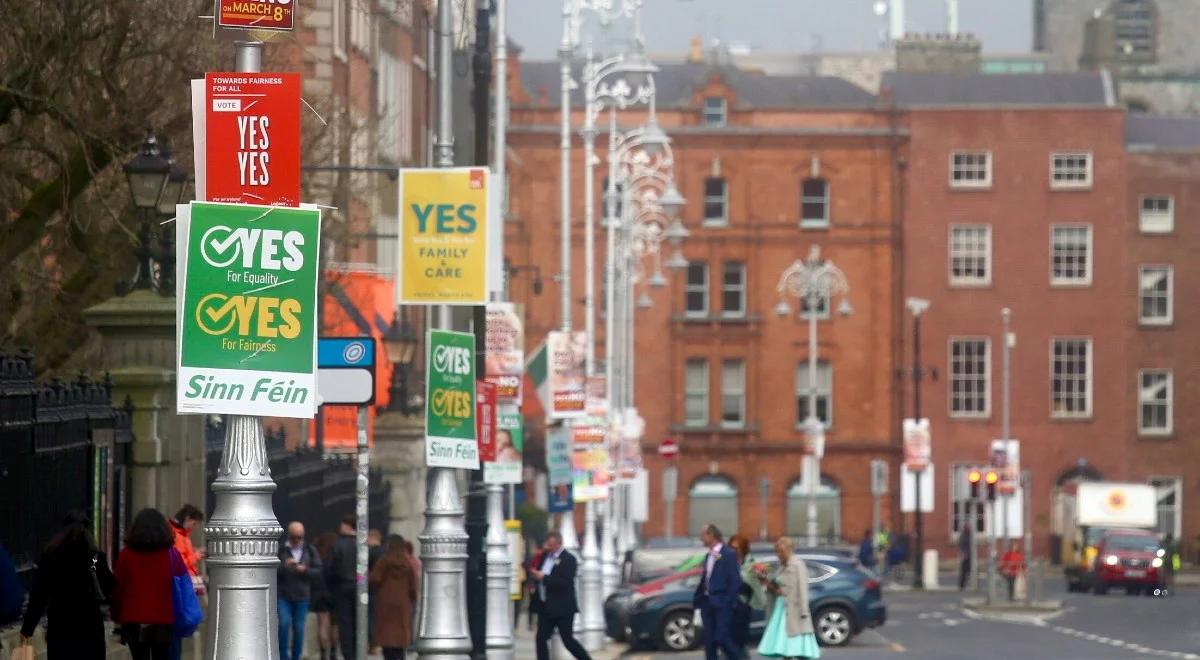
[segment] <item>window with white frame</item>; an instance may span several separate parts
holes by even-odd
[[[978,469],[979,465],[974,463],[951,463],[951,476],[949,482],[951,508],[949,508],[951,541],[957,541],[965,525],[969,527],[971,520],[975,523],[973,532],[981,535],[985,530],[984,507],[986,503],[970,497],[968,475],[972,469]]]
[[[1139,410],[1139,432],[1143,435],[1169,435],[1173,428],[1173,372],[1167,369],[1148,369],[1139,371],[1139,392],[1138,396]]]
[[[727,100],[722,97],[708,97],[704,99],[702,115],[703,124],[706,126],[724,126],[727,122]]]
[[[1139,225],[1142,233],[1170,233],[1173,229],[1173,196],[1141,196],[1140,201],[1140,208]]]
[[[709,419],[709,371],[707,359],[690,359],[686,361],[685,374],[685,400],[684,423],[688,426],[707,426]]]
[[[349,0],[351,4],[350,46],[370,58],[373,63],[374,47],[375,42],[373,25],[370,14],[370,4],[368,0]]]
[[[1157,519],[1156,532],[1161,536],[1171,535],[1177,543],[1182,537],[1182,517],[1181,513],[1182,489],[1182,478],[1177,476],[1169,476],[1167,477],[1151,477],[1150,484],[1155,488],[1157,504]]]
[[[1163,265],[1153,265],[1151,266],[1141,266],[1139,272],[1139,322],[1143,325],[1169,325],[1173,319],[1173,267]]]
[[[746,271],[744,262],[725,262],[723,266],[722,281],[722,315],[733,317],[745,316],[746,310]]]
[[[700,261],[691,261],[687,268],[685,288],[685,315],[695,317],[705,317],[708,312],[708,263]]]
[[[949,407],[951,415],[957,417],[987,417],[990,413],[990,341],[986,338],[952,338],[950,342],[949,367],[950,374],[949,393],[950,398]]]
[[[801,228],[823,228],[828,227],[830,223],[829,210],[830,206],[829,185],[825,179],[816,177],[803,180],[801,188]]]
[[[1088,338],[1054,338],[1051,343],[1051,416],[1057,418],[1083,418],[1090,417],[1092,413],[1092,340]]]
[[[987,151],[953,151],[950,157],[950,186],[957,188],[983,188],[991,186],[992,178],[992,172],[991,153]]]
[[[1090,152],[1061,152],[1051,154],[1051,187],[1056,189],[1071,188],[1089,188],[1092,184],[1092,156]]]
[[[728,223],[728,205],[727,182],[725,178],[717,177],[705,178],[704,185],[704,216],[703,221],[705,225],[724,225]]]
[[[1077,286],[1090,284],[1092,279],[1092,260],[1091,256],[1092,240],[1091,225],[1081,224],[1051,225],[1051,285]]]
[[[384,51],[380,53],[376,81],[376,113],[378,120],[378,129],[377,148],[379,156],[395,163],[399,157],[399,135],[401,123],[405,121],[404,115],[400,112],[401,104],[399,84],[399,70],[403,67],[403,63],[391,53]]]
[[[815,390],[815,416],[829,429],[832,425],[832,411],[833,384],[832,369],[828,361],[821,360],[817,362]],[[801,429],[805,420],[809,417],[810,411],[809,397],[812,387],[809,363],[805,360],[797,365],[795,381],[795,389],[797,405],[796,427]]]
[[[745,425],[746,417],[746,394],[745,361],[740,359],[729,359],[722,362],[721,386],[721,423],[723,427],[732,428],[740,428]]]
[[[976,286],[990,284],[991,278],[990,266],[991,256],[991,225],[952,225],[950,231],[949,250],[950,284],[957,286]]]

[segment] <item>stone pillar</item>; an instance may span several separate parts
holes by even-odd
[[[118,296],[85,310],[85,319],[101,336],[100,366],[111,374],[113,385],[113,404],[119,407],[128,396],[133,404],[132,431],[134,436],[132,477],[133,485],[131,508],[134,512],[144,507],[156,507],[170,517],[183,503],[191,503],[203,509],[206,502],[204,420],[200,415],[175,415],[176,361],[176,299],[147,290],[136,290],[124,296]],[[198,528],[193,534],[193,542],[199,547],[203,546],[203,533]]]
[[[406,416],[398,412],[386,412],[377,415],[375,421],[372,462],[381,469],[385,480],[391,483],[391,517],[387,532],[401,535],[415,544],[425,524],[424,513],[426,502],[426,481],[427,471],[424,454],[424,424],[420,416]]]

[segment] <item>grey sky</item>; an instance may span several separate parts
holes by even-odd
[[[643,23],[649,53],[685,52],[693,36],[747,44],[757,51],[801,53],[815,50],[838,51],[872,50],[878,47],[880,32],[886,19],[875,16],[873,9],[876,0],[644,0]],[[987,52],[1027,52],[1032,46],[1032,0],[959,0],[960,30],[980,37]],[[509,35],[525,49],[523,59],[540,60],[553,58],[561,38],[561,0],[509,0]],[[907,30],[913,32],[943,32],[946,28],[946,0],[906,0]]]

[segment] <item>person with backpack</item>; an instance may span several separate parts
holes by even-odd
[[[165,516],[155,509],[147,508],[137,514],[126,536],[125,546],[118,556],[116,566],[117,590],[113,601],[112,614],[114,621],[120,625],[120,635],[124,644],[128,646],[133,660],[168,660],[171,646],[175,637],[173,588],[174,572],[172,568],[173,558],[178,564],[179,572],[185,575],[187,570],[174,547],[175,535]]]
[[[29,644],[36,628],[43,616],[47,618],[47,660],[103,660],[106,656],[105,628],[102,607],[114,591],[116,583],[105,556],[98,550],[90,531],[90,520],[84,512],[75,510],[67,513],[62,530],[49,543],[38,562],[21,631],[22,644]]]

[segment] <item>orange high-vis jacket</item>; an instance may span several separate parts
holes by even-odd
[[[181,555],[188,569],[189,573],[193,576],[199,576],[199,565],[201,560],[199,554],[195,549],[190,538],[190,530],[178,524],[175,520],[171,520],[170,523],[175,535],[174,547]]]

